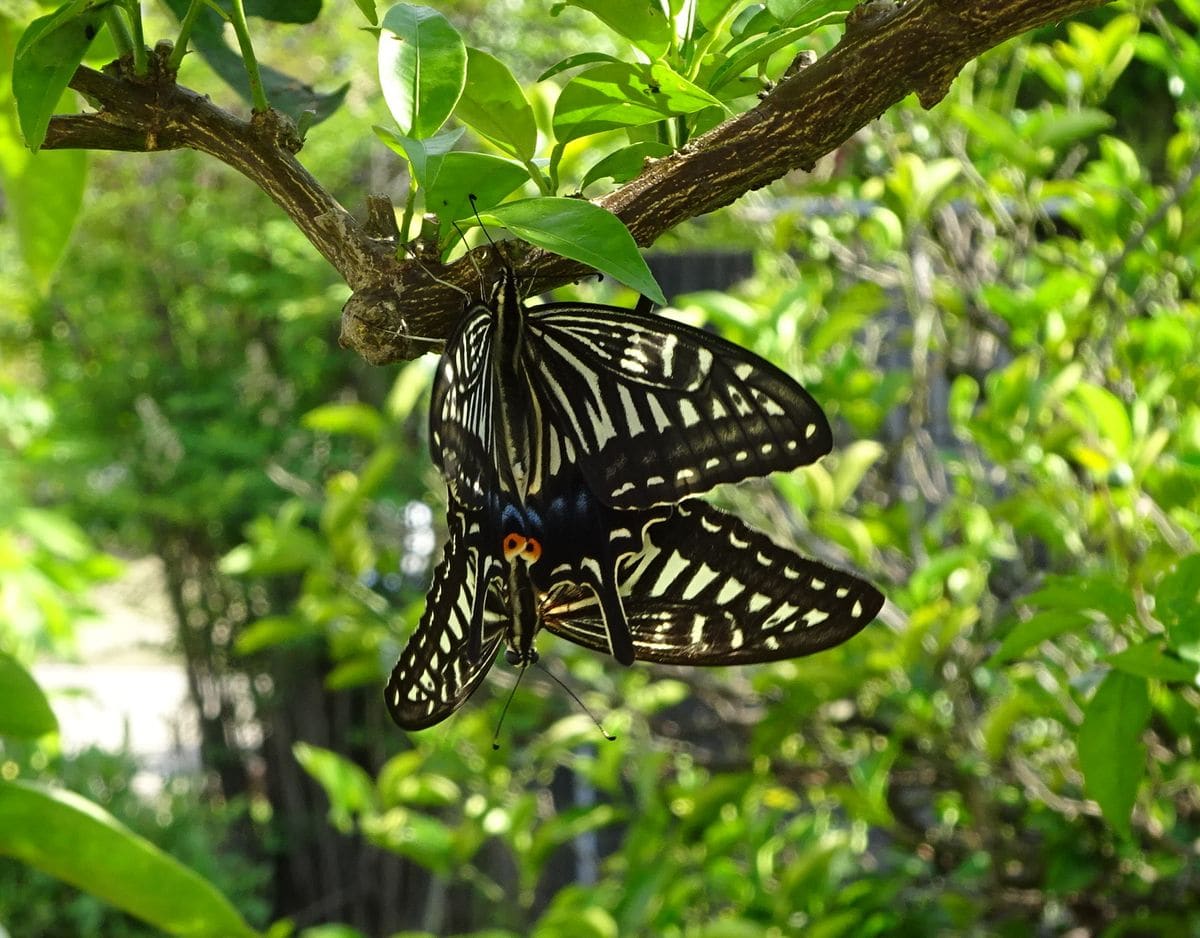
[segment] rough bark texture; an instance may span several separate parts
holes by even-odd
[[[758,106],[726,122],[673,155],[650,163],[640,177],[598,201],[628,224],[639,244],[645,245],[684,220],[719,208],[791,171],[809,167],[903,97],[915,92],[926,108],[943,98],[961,67],[985,51],[1018,34],[1104,4],[1104,0],[913,0],[902,5],[885,0],[867,0],[850,14],[843,39],[829,54],[780,82]],[[105,74],[81,67],[71,86],[102,106],[97,114],[54,117],[44,146],[149,151],[188,147],[209,153],[250,178],[278,203],[356,292],[343,308],[341,341],[371,363],[382,364],[414,357],[434,346],[407,337],[445,338],[462,311],[462,297],[447,283],[475,289],[479,276],[466,258],[439,273],[441,284],[410,260],[398,260],[393,239],[372,237],[294,158],[301,144],[285,119],[269,112],[243,121],[214,106],[208,99],[174,84],[173,76],[160,71],[140,81],[114,68]],[[520,262],[521,271],[539,290],[580,278],[588,271],[581,264],[532,250]],[[476,259],[487,273],[491,258]]]

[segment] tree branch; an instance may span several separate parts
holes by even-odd
[[[806,169],[911,92],[928,108],[940,101],[963,66],[985,51],[1018,34],[1102,5],[1106,0],[914,0],[902,6],[886,0],[868,0],[850,14],[843,39],[828,55],[784,80],[755,108],[731,119],[672,155],[649,163],[640,177],[598,201],[628,224],[639,244],[647,245],[684,220],[712,211],[797,169]],[[189,147],[209,153],[251,178],[278,203],[355,291],[343,310],[341,342],[377,365],[417,356],[431,345],[407,337],[445,338],[460,315],[463,300],[448,283],[478,291],[478,274],[468,258],[439,273],[439,283],[413,261],[397,260],[394,240],[372,238],[293,157],[300,145],[281,117],[268,113],[243,122],[196,94],[173,84],[173,75],[153,71],[149,81],[80,69],[71,85],[103,106],[98,114],[53,118],[45,145],[146,151]],[[534,249],[523,256],[520,270],[541,290],[587,275],[587,267]],[[485,256],[475,261],[488,273],[495,261]]]

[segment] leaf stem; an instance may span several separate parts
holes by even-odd
[[[409,191],[405,203],[404,212],[401,220],[400,229],[400,241],[404,242],[408,241],[410,228],[415,209],[417,186],[415,178],[410,178]]]
[[[127,23],[120,14],[117,7],[111,7],[104,14],[105,20],[113,37],[114,43],[120,56],[133,55],[133,39]]]
[[[177,72],[187,51],[190,37],[200,12],[205,5],[204,0],[192,0],[181,22],[179,32],[171,55],[168,62],[169,67],[173,72]]]
[[[236,35],[243,58],[250,87],[252,105],[254,112],[266,112],[270,106],[266,96],[257,62],[252,46],[247,24],[243,0],[231,0],[232,11],[230,20]]]
[[[132,26],[132,50],[135,75],[144,76],[148,73],[148,58],[146,49],[140,5],[138,0],[130,0],[124,5]]]

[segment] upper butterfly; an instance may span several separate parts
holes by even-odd
[[[472,307],[447,342],[432,394],[430,436],[433,457],[454,495],[469,502],[484,494],[498,472],[500,486],[520,502],[541,492],[566,464],[575,463],[595,497],[615,509],[637,509],[672,504],[726,482],[734,482],[812,463],[831,450],[831,431],[819,404],[792,378],[765,360],[710,333],[649,313],[594,304],[560,303],[524,307],[518,294],[515,273],[507,266],[489,301]]]

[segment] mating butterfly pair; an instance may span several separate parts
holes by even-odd
[[[630,664],[635,659],[677,664],[717,665],[775,660],[809,654],[847,640],[876,616],[884,600],[871,585],[781,548],[735,518],[691,497],[721,484],[809,464],[831,450],[831,430],[818,405],[794,380],[766,361],[714,335],[647,313],[591,304],[521,305],[513,272],[508,267],[489,302],[473,306],[448,341],[438,368],[431,402],[431,449],[449,489],[449,537],[418,626],[394,670],[384,696],[393,719],[406,730],[432,726],[456,710],[481,682],[503,640],[509,662],[523,666],[535,661],[534,638],[541,628]]]

